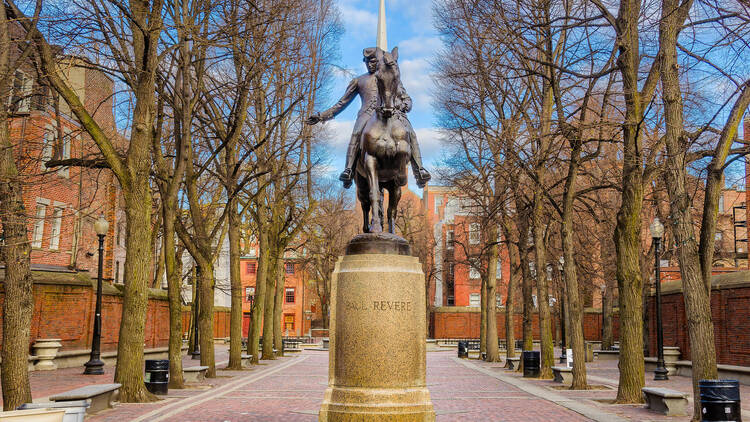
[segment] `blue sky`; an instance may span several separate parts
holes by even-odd
[[[408,117],[416,131],[426,168],[430,169],[439,157],[439,136],[434,126],[434,115],[431,103],[432,80],[430,76],[430,62],[441,46],[441,42],[433,26],[431,0],[386,0],[386,12],[388,43],[389,50],[395,46],[399,46],[399,59],[402,81],[413,102],[413,108]],[[335,103],[344,92],[350,80],[366,71],[362,58],[362,50],[375,44],[379,0],[337,0],[345,30],[340,42],[338,66],[342,69],[337,71],[329,97],[324,104],[319,104],[319,112]],[[343,169],[345,153],[360,103],[358,99],[334,119],[325,123],[327,131],[326,140],[332,157],[330,165],[337,176]],[[419,192],[412,176],[408,187]]]

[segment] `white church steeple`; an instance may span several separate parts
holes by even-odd
[[[377,47],[384,51],[388,51],[387,40],[386,28],[385,5],[385,0],[380,0],[378,17],[377,30],[376,47]]]

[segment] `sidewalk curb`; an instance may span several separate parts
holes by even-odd
[[[628,420],[614,414],[606,412],[589,405],[585,404],[578,400],[570,399],[540,387],[538,387],[515,377],[509,376],[480,367],[463,359],[452,357],[453,360],[469,368],[514,386],[526,392],[535,396],[559,405],[597,422],[629,422]]]

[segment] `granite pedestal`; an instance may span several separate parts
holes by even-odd
[[[384,234],[372,235],[357,235],[350,243],[346,254],[337,263],[332,282],[331,305],[329,383],[319,415],[319,421],[435,421],[435,413],[425,381],[426,363],[426,317],[424,276],[417,258],[409,255],[408,243],[397,236]]]

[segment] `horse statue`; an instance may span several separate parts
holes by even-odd
[[[401,197],[401,187],[407,185],[407,172],[406,168],[411,156],[411,148],[406,127],[399,119],[394,104],[400,88],[400,73],[397,62],[398,56],[398,47],[389,52],[377,49],[379,64],[378,70],[374,73],[378,92],[378,100],[376,111],[365,125],[360,138],[360,152],[355,168],[354,178],[357,190],[357,196],[361,203],[363,212],[363,232],[368,233],[381,233],[383,229],[383,211],[384,189],[388,190],[389,196],[387,213],[388,233],[395,233],[394,221],[398,203]]]

